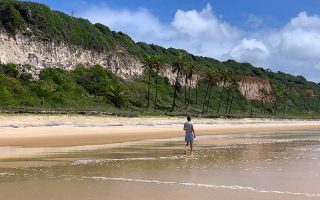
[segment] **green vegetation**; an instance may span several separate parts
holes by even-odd
[[[88,20],[72,17],[61,12],[55,11],[44,5],[30,2],[22,2],[11,0],[1,0],[0,5],[0,26],[2,31],[6,31],[13,37],[20,33],[38,36],[39,40],[57,41],[101,52],[110,51],[116,51],[120,48],[137,57],[144,63],[145,71],[143,76],[130,80],[124,80],[118,77],[110,71],[100,66],[78,66],[73,70],[69,71],[53,68],[43,70],[39,76],[39,80],[32,78],[31,74],[24,72],[20,69],[25,67],[27,72],[30,66],[23,67],[12,64],[0,64],[0,106],[2,110],[75,110],[102,111],[110,113],[125,113],[162,114],[174,115],[188,113],[215,117],[223,115],[229,116],[296,117],[318,117],[320,113],[320,84],[309,82],[303,77],[257,68],[248,63],[241,63],[231,60],[220,62],[211,58],[195,56],[182,50],[171,48],[167,49],[153,44],[150,45],[142,42],[135,43],[129,36],[121,32],[115,32],[101,24],[91,24]],[[252,101],[247,100],[238,90],[238,84],[240,79],[247,76],[261,78],[269,81],[273,87],[270,92],[263,88],[259,91],[261,99]],[[161,76],[160,72],[165,66],[174,72],[175,77],[172,85],[168,78]],[[195,81],[199,84],[192,85]]]
[[[158,75],[156,68],[146,72],[143,76],[132,80],[122,80],[109,70],[98,65],[89,67],[79,66],[69,72],[58,68],[49,68],[42,70],[38,80],[33,80],[30,74],[21,71],[15,64],[0,64],[0,109],[5,110],[57,110],[100,111],[119,114],[124,113],[147,114],[167,114],[172,115],[188,113],[213,117],[224,116],[235,117],[239,116],[282,117],[318,117],[320,108],[317,84],[307,82],[296,84],[292,87],[285,89],[283,85],[287,85],[292,82],[287,80],[282,82],[272,79],[274,88],[270,94],[263,90],[259,91],[265,95],[261,98],[272,97],[272,101],[259,100],[255,101],[248,101],[238,90],[239,77],[227,71],[220,71],[213,68],[209,68],[203,72],[203,76],[199,81],[197,87],[189,87],[185,90],[178,81],[173,85],[169,82],[168,78]],[[172,102],[176,90],[175,112],[172,112]],[[228,77],[228,84],[223,85],[221,81]],[[155,104],[147,106],[148,97]],[[267,76],[273,77],[278,76],[279,73],[271,73]],[[299,81],[300,76],[293,80]],[[184,100],[187,92],[187,102]],[[197,102],[197,98],[202,101]]]
[[[48,7],[41,4],[29,2],[22,2],[7,0],[5,0],[0,2],[1,23],[8,32],[14,35],[17,31],[22,30],[27,26],[33,31],[31,32],[40,38],[48,40],[62,41],[67,43],[85,47],[83,48],[94,49],[100,51],[111,49],[115,43],[111,39],[114,33],[117,38],[118,33],[111,32],[107,27],[100,24],[92,25],[88,20],[71,17],[63,13],[57,11],[53,11]]]

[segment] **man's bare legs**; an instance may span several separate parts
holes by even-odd
[[[185,146],[185,154],[187,154],[187,147],[189,146],[189,142],[187,142]]]
[[[187,154],[187,148],[190,144],[190,153],[193,153],[193,142],[187,142],[185,146],[185,154]]]

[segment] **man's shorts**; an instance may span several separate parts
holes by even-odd
[[[193,142],[194,138],[194,137],[193,133],[189,134],[185,134],[185,141],[188,142]]]

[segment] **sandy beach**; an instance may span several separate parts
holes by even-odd
[[[268,199],[297,199],[301,200],[320,199],[318,188],[320,175],[318,169],[320,165],[320,121],[256,119],[239,119],[235,120],[217,119],[193,119],[197,133],[194,155],[184,155],[183,150],[184,146],[182,125],[186,120],[182,117],[144,117],[134,118],[68,115],[0,115],[0,193],[9,199],[21,199],[32,200],[36,196],[42,199],[104,199],[112,196],[114,200],[129,199],[205,199]],[[20,188],[17,194],[16,188]]]
[[[179,118],[170,118],[160,117],[156,118],[148,117],[134,118],[112,117],[97,117],[57,115],[58,116],[32,115],[2,115],[0,118],[0,146],[41,147],[65,147],[91,145],[96,145],[120,143],[144,140],[180,137],[184,135],[182,127],[185,120],[183,117]],[[320,121],[287,120],[251,119],[234,120],[214,119],[199,119],[195,118],[193,122],[196,128],[197,135],[230,134],[235,134],[253,132],[257,133],[262,132],[315,129],[320,128]]]
[[[25,115],[21,116],[15,115],[2,115],[0,118],[0,146],[43,147],[64,147],[90,145],[96,145],[120,143],[144,140],[182,137],[184,134],[182,127],[185,120],[183,117],[179,118],[169,118],[161,117],[155,118],[149,117],[145,118],[103,117],[70,116],[64,115],[59,116]],[[195,118],[193,122],[196,129],[197,135],[235,134],[253,132],[266,132],[295,130],[314,129],[320,128],[320,121],[294,120],[288,120],[250,119],[235,120],[217,119],[199,119]]]
[[[184,117],[144,117],[134,118],[116,117],[94,116],[68,115],[0,115],[0,159],[38,156],[53,153],[59,153],[76,151],[91,150],[102,148],[118,146],[124,143],[150,140],[174,138],[181,137],[182,141],[184,134],[182,126],[185,121]],[[235,120],[217,119],[205,119],[195,118],[193,121],[198,136],[207,135],[236,134],[254,133],[257,134],[265,132],[301,130],[320,129],[320,121],[287,120],[255,119],[239,119]]]

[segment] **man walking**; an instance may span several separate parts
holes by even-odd
[[[191,121],[191,117],[189,115],[187,118],[187,122],[185,122],[183,130],[184,128],[185,132],[185,140],[186,144],[185,149],[185,155],[187,152],[187,148],[190,144],[190,152],[192,155],[193,151],[193,141],[196,136],[193,125]]]

